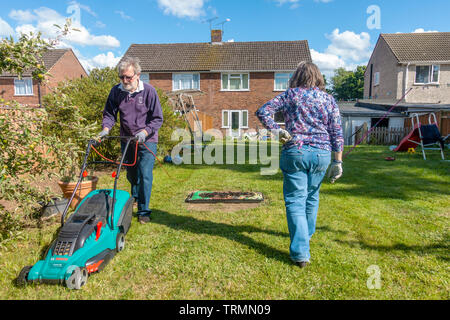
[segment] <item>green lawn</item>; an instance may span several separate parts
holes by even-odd
[[[282,194],[282,174],[267,176],[260,175],[260,165],[164,165],[172,179],[156,164],[152,198],[153,218],[151,224],[141,225],[133,218],[125,249],[113,259],[103,272],[92,275],[81,291],[71,291],[62,286],[43,284],[22,288],[14,286],[14,280],[23,266],[34,264],[53,239],[58,228],[58,220],[26,231],[23,235],[0,252],[0,299],[449,299],[449,260],[450,162],[441,160],[437,151],[429,153],[429,161],[422,160],[421,154],[394,154],[386,147],[359,146],[344,161],[344,176],[334,184],[323,182],[316,232],[311,241],[311,265],[302,270],[291,263],[288,252],[289,241]],[[184,200],[191,190],[227,190],[260,191],[265,195],[265,203],[257,208],[231,212],[225,210],[203,211],[188,210]],[[374,269],[379,270],[380,278],[379,288],[369,289],[376,282],[371,281]],[[108,174],[100,178],[100,187],[110,187],[112,180]],[[121,175],[120,188],[128,190],[125,174]],[[397,161],[384,161],[385,156],[395,156]],[[450,160],[450,152],[446,149],[446,158]]]

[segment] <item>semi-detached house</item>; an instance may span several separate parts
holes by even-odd
[[[57,83],[65,80],[78,78],[87,77],[87,73],[72,50],[70,49],[52,49],[45,52],[42,57],[44,65],[49,73],[46,82],[41,83],[31,78],[31,71],[26,71],[20,79],[16,74],[12,74],[7,72],[0,74],[0,97],[6,101],[14,100],[22,104],[33,106],[40,105],[43,96],[51,92],[51,88],[57,87]]]
[[[213,128],[222,130],[223,135],[229,136],[240,137],[249,129],[263,128],[255,115],[256,110],[266,102],[287,89],[288,80],[299,63],[303,61],[312,61],[307,40],[295,41],[228,42],[222,42],[220,30],[212,30],[211,42],[207,43],[142,44],[132,44],[124,55],[139,58],[142,66],[141,80],[148,82],[153,86],[161,89],[167,93],[171,93],[181,90],[198,90],[204,94],[195,96],[195,105],[199,111],[213,117]]]

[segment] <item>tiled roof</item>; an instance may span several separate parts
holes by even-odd
[[[450,61],[450,32],[431,32],[427,33],[380,34],[380,35],[386,42],[398,60],[399,62],[440,61]]]
[[[132,44],[124,56],[129,56],[138,57],[141,62],[142,71],[146,72],[199,71],[257,71],[294,70],[300,61],[312,61],[307,40],[302,41],[281,41],[259,42],[224,42],[219,44],[199,43],[155,44]]]
[[[52,49],[43,53],[42,58],[44,65],[48,71],[49,70],[55,65],[55,63],[68,51],[72,49],[70,49]],[[0,76],[5,77],[11,77],[16,75],[8,72],[3,72]],[[23,73],[23,76],[31,76],[31,71],[27,71]]]

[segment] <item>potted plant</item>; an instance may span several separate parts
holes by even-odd
[[[57,164],[59,180],[58,184],[63,192],[64,198],[70,198],[76,186],[81,170],[80,166],[85,154],[85,148],[89,138],[91,138],[96,130],[96,123],[91,124],[81,115],[79,107],[73,105],[70,97],[59,90],[55,90],[53,94],[53,100],[46,100],[46,110],[50,116],[45,128],[47,134],[57,137],[57,142],[52,147],[52,153],[54,154]],[[91,175],[83,176],[83,180],[78,189],[71,204],[71,208],[75,208],[80,201],[91,191],[95,189],[98,181],[98,177]]]
[[[65,198],[70,198],[72,195],[77,184],[81,170],[79,166],[81,160],[84,155],[84,152],[78,144],[73,142],[70,138],[64,145],[64,150],[58,150],[58,157],[60,161],[59,174],[60,180],[57,182],[62,191]],[[84,174],[81,182],[71,203],[71,207],[75,208],[82,199],[90,192],[95,189],[98,181],[98,177],[93,175],[88,175]]]

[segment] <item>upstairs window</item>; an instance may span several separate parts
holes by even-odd
[[[287,90],[289,81],[292,76],[292,73],[275,73],[274,80],[274,91],[283,91]]]
[[[375,72],[374,77],[374,84],[375,86],[380,84],[380,72]]]
[[[249,74],[247,73],[223,73],[222,76],[222,90],[227,91],[248,91],[249,89]]]
[[[148,84],[150,83],[150,78],[149,73],[141,73],[140,76],[140,80],[145,83],[149,83]]]
[[[15,95],[33,95],[33,86],[32,79],[30,78],[24,78],[20,79],[14,79],[14,87]]]
[[[416,66],[416,72],[415,83],[418,84],[428,84],[432,83],[436,84],[439,83],[439,78],[440,66],[438,65],[428,65],[424,66]]]
[[[173,74],[173,91],[180,90],[190,90],[188,89],[196,90],[200,90],[200,74],[198,73],[192,73],[194,74],[186,73],[182,73],[180,74]]]

